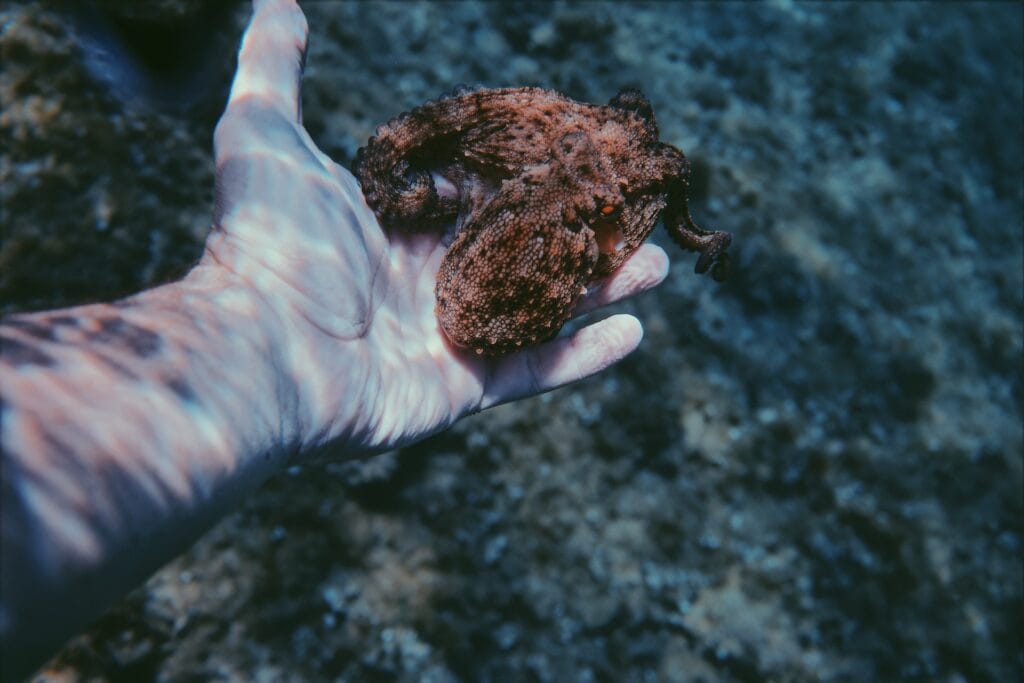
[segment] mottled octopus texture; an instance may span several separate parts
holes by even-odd
[[[536,88],[462,90],[414,109],[381,126],[356,157],[355,170],[367,202],[387,230],[438,229],[455,219],[456,237],[442,261],[436,284],[437,314],[442,328],[452,343],[484,353],[501,353],[551,338],[559,331],[588,284],[613,272],[647,238],[661,216],[670,235],[682,248],[700,253],[695,272],[702,273],[710,269],[717,280],[725,278],[730,233],[701,230],[688,215],[686,192],[690,166],[681,150],[660,141],[650,102],[637,90],[623,90],[605,106],[577,102],[553,91]]]

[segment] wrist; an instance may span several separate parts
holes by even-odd
[[[217,349],[204,348],[195,356],[208,358],[207,370],[218,378],[224,404],[224,429],[246,431],[244,450],[260,453],[264,459],[284,462],[301,441],[298,393],[294,374],[288,371],[287,348],[287,332],[289,325],[279,306],[248,280],[217,263],[205,259],[180,281],[169,286],[176,302],[190,312],[203,332],[197,342],[204,345],[204,339],[216,344]]]

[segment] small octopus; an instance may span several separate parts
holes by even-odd
[[[672,239],[684,249],[700,253],[695,269],[698,274],[710,270],[717,281],[726,278],[731,233],[700,229],[691,218],[687,207],[688,162],[681,150],[658,140],[658,130],[649,100],[635,88],[621,91],[604,106],[578,102],[548,89],[526,87],[495,89],[456,89],[451,96],[427,103],[380,126],[356,156],[354,169],[367,203],[387,231],[443,230],[454,222],[454,239],[443,258],[436,282],[436,315],[445,334],[453,344],[493,356],[552,338],[560,330],[588,285],[611,274],[642,244],[661,218]]]

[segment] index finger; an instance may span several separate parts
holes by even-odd
[[[253,0],[254,13],[243,37],[238,56],[238,65],[229,96],[228,111],[234,103],[253,97],[257,98],[264,104],[280,111],[297,122],[301,119],[300,85],[307,45],[308,26],[304,15],[294,0]]]

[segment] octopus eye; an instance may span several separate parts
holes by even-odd
[[[600,210],[601,216],[610,217],[618,211],[618,207],[610,204],[605,204]]]

